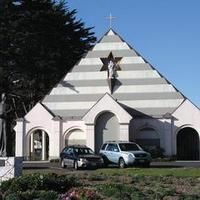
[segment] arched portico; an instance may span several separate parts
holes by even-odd
[[[74,127],[72,128],[67,131],[66,132],[64,135],[64,142],[63,147],[69,145],[77,144],[86,145],[86,134],[81,128],[77,127]]]
[[[38,128],[31,130],[28,134],[28,140],[27,145],[28,143],[28,160],[48,160],[49,156],[49,136],[47,132],[43,129],[39,128]]]
[[[94,150],[98,150],[103,140],[112,139],[112,136],[111,138],[107,137],[110,134],[106,134],[106,138],[105,136],[104,138],[100,133],[101,138],[95,137],[96,133],[98,130],[102,130],[106,128],[107,126],[110,127],[117,127],[116,130],[118,130],[119,134],[115,133],[119,135],[118,139],[123,140],[129,140],[129,123],[132,118],[132,116],[115,100],[107,93],[106,93],[85,115],[83,119],[86,125],[86,131],[87,135],[86,136],[87,146],[88,146]],[[105,130],[104,130],[103,135],[107,131]],[[106,120],[102,123],[101,120]],[[109,127],[110,133],[111,133],[111,129]],[[114,133],[115,129],[113,129],[113,133],[112,134]],[[115,138],[117,139],[116,135],[115,134]],[[97,147],[95,146],[97,143]],[[106,117],[105,119],[103,118]],[[96,141],[99,140],[101,141]]]
[[[181,129],[180,129],[177,134],[177,159],[180,160],[199,160],[200,158],[199,147],[200,143],[199,140],[199,135],[197,131],[193,128],[189,127],[185,127]]]
[[[144,127],[140,129],[136,132],[135,137],[135,141],[139,144],[146,149],[152,150],[158,148],[160,148],[160,136],[158,132],[152,127]]]
[[[99,152],[101,146],[105,141],[112,140],[119,140],[120,136],[120,129],[119,122],[115,114],[114,114],[110,112],[106,112],[106,111],[102,113],[96,118],[95,125],[95,151],[98,152]]]

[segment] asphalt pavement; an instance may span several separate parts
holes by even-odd
[[[200,161],[172,161],[168,162],[152,162],[150,166],[150,168],[200,168]],[[61,167],[59,162],[40,161],[39,161],[24,161],[23,164],[23,169],[26,170],[38,170],[43,169],[56,170],[63,170]],[[72,170],[70,169],[66,169],[70,171]],[[111,166],[112,168],[116,166]],[[64,170],[66,170],[65,168]]]

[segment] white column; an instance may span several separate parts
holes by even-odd
[[[86,127],[86,145],[93,150],[95,150],[95,137],[94,128],[94,124],[87,124]]]
[[[31,160],[32,155],[33,157],[34,147],[34,133],[35,132],[31,133],[30,138],[30,152],[29,159]]]
[[[174,123],[175,119],[173,116],[171,119],[171,142],[172,146],[171,149],[172,147],[171,154],[172,155],[176,155],[176,137],[175,133],[174,129],[175,131],[174,126],[175,126]]]
[[[23,119],[18,119],[17,121],[17,125],[15,127],[16,134],[15,137],[15,156],[18,157],[24,157],[24,148],[25,132],[25,120]]]
[[[46,135],[45,131],[42,131],[42,160],[46,160]]]
[[[33,139],[34,133],[31,133],[30,138],[30,152],[33,153],[33,152],[34,148],[33,150],[34,146],[34,140]]]
[[[62,144],[63,138],[63,123],[61,118],[57,116],[52,119],[52,130],[49,134],[49,159],[55,159],[59,158],[60,153],[62,148],[63,148]]]
[[[129,141],[129,123],[126,124],[125,122],[124,124],[120,124],[120,134],[119,139],[125,141]]]
[[[164,124],[164,137],[163,139],[164,143],[164,147],[165,151],[164,154],[169,156],[172,155],[172,132],[171,119],[165,119]]]

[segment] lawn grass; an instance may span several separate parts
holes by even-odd
[[[166,176],[183,177],[200,177],[200,168],[130,168],[122,169],[114,168],[110,168],[108,169],[99,169],[93,172],[93,173],[97,175],[112,176]]]
[[[114,167],[109,168],[105,168],[94,170],[80,170],[76,171],[64,170],[52,169],[54,168],[35,170],[36,169],[28,170],[23,170],[23,174],[27,174],[38,173],[42,174],[51,173],[65,176],[69,178],[71,177],[78,182],[80,186],[72,188],[73,192],[77,190],[82,192],[86,190],[93,191],[92,195],[95,193],[102,198],[84,198],[84,200],[122,200],[162,200],[196,200],[200,199],[200,168],[129,168],[121,169]]]

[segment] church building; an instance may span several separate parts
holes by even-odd
[[[60,151],[67,145],[72,144],[85,144],[96,152],[98,152],[103,142],[110,140],[114,140],[135,141],[146,149],[153,150],[163,149],[166,156],[176,156],[178,160],[199,160],[200,156],[199,152],[200,146],[200,110],[186,97],[134,49],[128,44],[113,30],[111,28],[99,41],[45,97],[42,101],[37,103],[22,119],[17,120],[17,125],[15,126],[16,136],[16,156],[22,157],[26,160],[47,160],[59,158]]]

